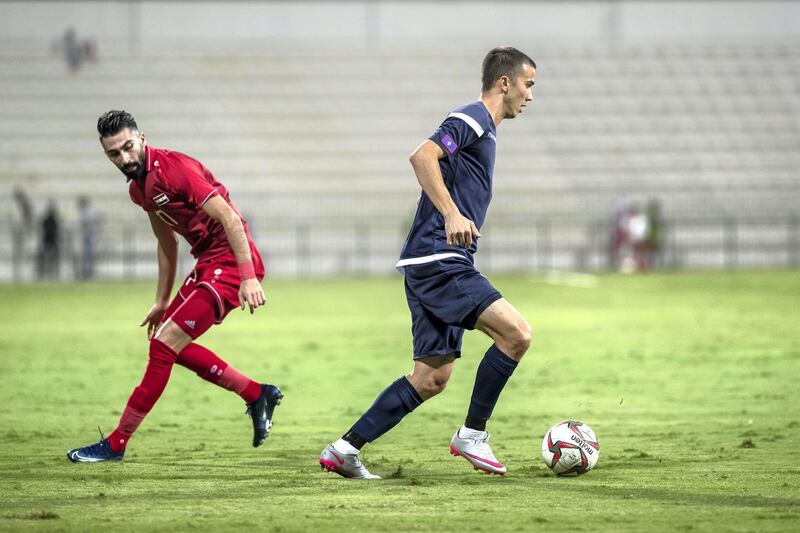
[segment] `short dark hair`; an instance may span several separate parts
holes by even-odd
[[[124,110],[111,110],[101,115],[98,119],[97,126],[98,132],[101,138],[115,135],[126,128],[138,131],[138,126],[133,116]]]
[[[500,77],[505,76],[512,78],[516,75],[524,64],[530,64],[535,70],[536,64],[529,56],[513,47],[507,46],[503,47],[497,47],[489,51],[483,60],[482,69],[482,91],[485,92],[491,89],[494,84]]]

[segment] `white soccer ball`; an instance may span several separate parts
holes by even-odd
[[[542,444],[542,457],[545,463],[555,473],[561,476],[573,476],[582,474],[589,471],[596,465],[599,458],[600,448],[598,440],[593,430],[587,425],[579,421],[569,420],[557,424],[548,430],[544,437]]]

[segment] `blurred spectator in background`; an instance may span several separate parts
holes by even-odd
[[[609,245],[609,268],[615,271],[621,269],[623,257],[628,240],[628,227],[631,207],[628,202],[620,202],[617,207],[614,217]]]
[[[616,209],[609,247],[609,267],[613,270],[618,270],[626,273],[647,271],[657,264],[660,255],[663,225],[661,217],[659,200],[649,199],[646,209],[642,209],[637,203],[621,202]]]
[[[648,263],[648,237],[650,232],[648,216],[637,204],[631,207],[631,215],[628,222],[628,237],[633,250],[633,263],[629,265],[625,265],[624,271],[628,272],[633,271],[646,271]]]
[[[76,30],[70,26],[65,31],[64,36],[59,40],[57,40],[52,44],[53,52],[59,55],[63,55],[70,73],[75,74],[86,61],[96,61],[96,45],[94,40],[90,39],[78,39]]]
[[[60,258],[60,223],[55,202],[50,200],[48,204],[47,210],[41,222],[41,240],[38,261],[38,273],[40,279],[47,278],[57,278],[59,274]]]
[[[93,278],[95,273],[95,251],[98,220],[96,211],[92,205],[88,196],[83,195],[78,198],[79,219],[80,229],[81,249],[79,275],[80,279],[87,280]]]
[[[73,73],[77,72],[81,66],[84,60],[84,49],[78,41],[75,29],[71,27],[66,29],[63,41],[63,50],[68,69]]]
[[[16,185],[12,191],[12,201],[14,205],[11,215],[12,255],[12,274],[15,281],[21,280],[22,272],[21,268],[26,255],[27,244],[29,235],[34,222],[33,210],[30,199],[22,187]]]
[[[650,199],[647,204],[646,213],[648,225],[648,234],[646,239],[647,245],[647,254],[646,269],[650,269],[659,265],[661,261],[661,252],[663,233],[663,224],[661,214],[660,202],[656,199]]]

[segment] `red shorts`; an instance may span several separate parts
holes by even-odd
[[[201,257],[193,270],[184,281],[164,315],[162,322],[169,318],[195,340],[212,325],[221,323],[230,311],[240,306],[239,298],[240,278],[237,260],[232,253],[205,259]],[[251,254],[257,279],[262,282],[265,274],[264,265],[258,252],[251,245]]]

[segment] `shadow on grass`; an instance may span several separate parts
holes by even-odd
[[[592,497],[600,497],[618,500],[645,500],[685,505],[700,506],[747,508],[767,508],[779,510],[800,509],[800,498],[793,499],[769,497],[755,495],[751,496],[683,492],[654,488],[622,488],[587,486],[582,486],[575,484],[570,491],[588,493]]]
[[[48,511],[34,511],[26,514],[18,515],[13,515],[13,514],[4,516],[3,518],[11,520],[56,520],[61,518],[58,514]]]

